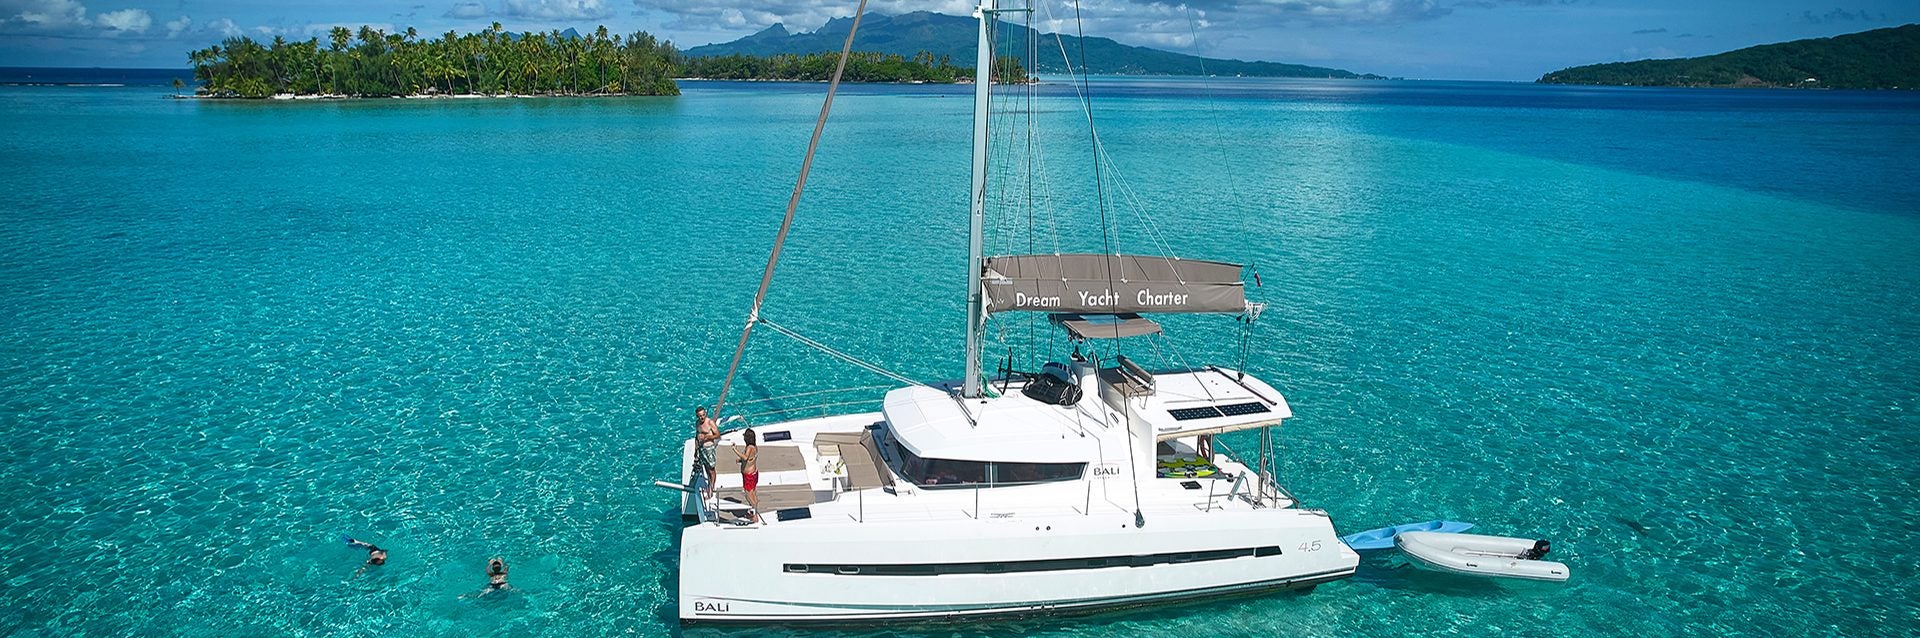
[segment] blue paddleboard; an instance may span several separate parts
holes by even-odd
[[[1395,548],[1395,536],[1401,532],[1416,531],[1456,533],[1472,528],[1474,524],[1456,521],[1435,520],[1423,522],[1404,524],[1365,531],[1342,537],[1341,540],[1354,550],[1367,550],[1390,549]]]

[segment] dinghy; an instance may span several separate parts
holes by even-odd
[[[1570,576],[1568,566],[1558,562],[1525,558],[1537,544],[1544,546],[1545,542],[1532,539],[1432,532],[1413,531],[1396,534],[1397,547],[1417,565],[1439,571],[1468,575],[1562,582]]]
[[[1342,541],[1354,550],[1373,550],[1390,549],[1395,546],[1395,538],[1397,534],[1415,531],[1455,533],[1464,531],[1473,527],[1473,523],[1441,520],[1433,520],[1424,522],[1410,523],[1364,531],[1341,537]]]

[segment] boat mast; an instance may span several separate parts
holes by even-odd
[[[973,158],[969,236],[967,323],[966,342],[966,367],[961,396],[974,399],[982,395],[981,366],[984,325],[983,282],[983,237],[988,145],[988,118],[993,53],[990,44],[991,27],[995,11],[995,0],[982,0],[976,11],[980,23],[976,61]]]

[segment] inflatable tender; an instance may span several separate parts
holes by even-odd
[[[1434,532],[1411,531],[1397,534],[1395,540],[1397,547],[1417,565],[1439,571],[1467,575],[1561,582],[1569,578],[1570,573],[1566,564],[1538,559],[1550,548],[1545,540]]]

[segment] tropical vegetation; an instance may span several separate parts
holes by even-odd
[[[265,45],[245,36],[228,38],[219,45],[188,53],[201,93],[215,97],[263,98],[278,94],[372,97],[423,95],[676,95],[679,91],[673,77],[713,79],[823,81],[830,78],[838,53],[686,57],[670,44],[642,31],[623,37],[602,26],[584,37],[569,31],[510,33],[496,23],[479,33],[460,35],[451,31],[436,39],[422,39],[413,28],[394,34],[363,25],[356,34],[343,27],[333,28],[324,47],[319,38],[291,42],[280,36]],[[913,82],[948,83],[972,80],[972,68],[952,66],[948,58],[924,52],[911,56],[857,51],[850,56],[843,80],[854,82]],[[995,61],[996,82],[1025,82],[1029,78],[1017,59],[1003,56]]]
[[[318,38],[294,42],[278,36],[265,45],[246,37],[228,38],[219,45],[189,53],[195,76],[207,95],[260,98],[283,93],[374,97],[431,94],[673,95],[679,92],[671,78],[678,55],[671,44],[642,31],[623,37],[602,27],[584,37],[558,32],[509,34],[497,22],[479,33],[460,35],[450,30],[437,39],[422,39],[412,27],[398,34],[363,26],[355,33],[342,26],[333,28],[324,47]]]
[[[1651,86],[1737,86],[1854,89],[1920,89],[1920,23],[1826,38],[1809,39],[1752,47],[1704,57],[1596,64],[1553,71],[1538,79],[1539,83]]]

